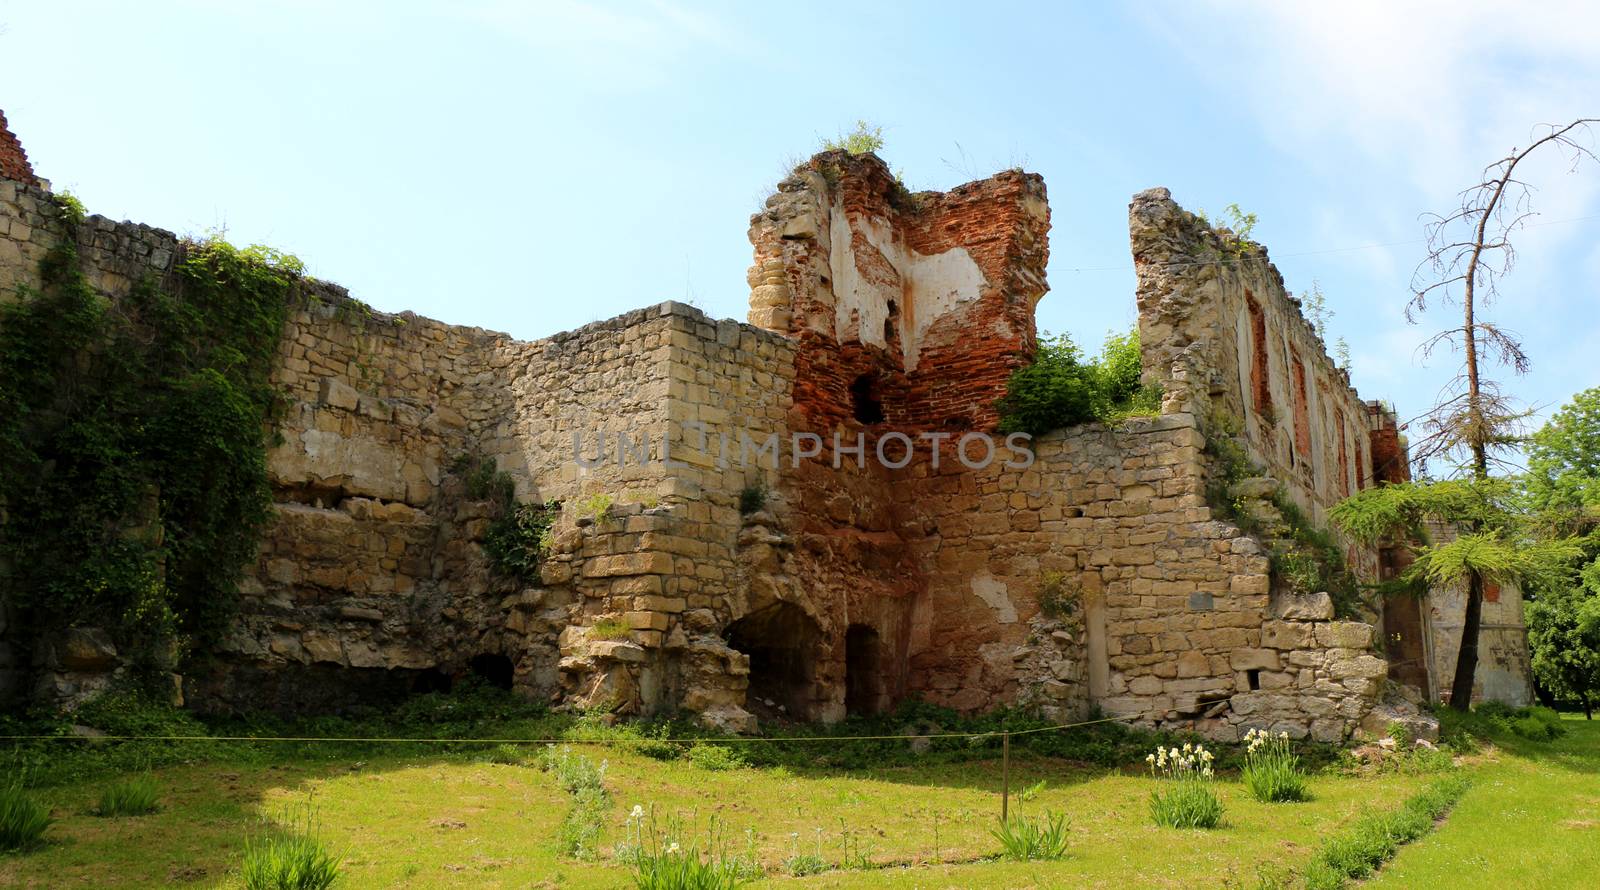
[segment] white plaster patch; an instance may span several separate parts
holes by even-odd
[[[996,621],[1002,624],[1016,623],[1018,619],[1016,609],[1009,598],[1007,585],[989,574],[985,573],[971,577],[971,587],[972,593],[996,611]]]
[[[959,247],[933,255],[924,255],[906,247],[883,219],[858,220],[857,227],[867,242],[879,251],[901,278],[903,293],[863,279],[858,270],[852,244],[852,224],[839,203],[834,204],[830,212],[830,262],[835,300],[836,335],[844,341],[850,333],[862,342],[886,347],[883,329],[889,317],[888,302],[894,300],[900,311],[900,336],[904,351],[903,360],[906,370],[915,370],[926,333],[937,320],[962,305],[979,299],[984,275],[965,248]]]

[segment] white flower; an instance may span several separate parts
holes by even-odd
[[[674,842],[667,848],[666,852],[669,854],[675,854],[679,852],[680,848],[679,844],[677,842]]]
[[[635,804],[631,811],[631,817],[635,819],[643,818],[644,810],[642,806]]]
[[[1214,774],[1212,768],[1207,767],[1202,770],[1202,776],[1206,778],[1212,778]]]
[[[1146,757],[1147,763],[1155,764],[1156,760],[1156,756],[1153,754],[1151,754]]]
[[[1285,740],[1289,739],[1289,734],[1285,731],[1281,731],[1279,737],[1280,739]]]

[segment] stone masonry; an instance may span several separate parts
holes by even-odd
[[[284,332],[275,379],[290,403],[269,460],[276,505],[229,641],[182,679],[186,701],[199,709],[331,710],[443,687],[471,673],[556,704],[640,715],[682,708],[729,732],[787,719],[836,720],[917,697],[969,713],[1013,703],[1069,720],[1095,706],[1147,726],[1188,727],[1224,739],[1255,726],[1332,740],[1353,732],[1372,705],[1387,671],[1369,623],[1335,619],[1329,597],[1276,590],[1262,542],[1219,519],[1205,500],[1208,437],[1234,435],[1314,518],[1398,458],[1392,416],[1358,399],[1258,246],[1243,252],[1157,189],[1136,196],[1129,211],[1146,379],[1164,392],[1159,416],[1061,429],[1030,443],[999,443],[999,460],[969,467],[1011,372],[1032,358],[1035,304],[1044,296],[1050,214],[1041,178],[1013,170],[942,193],[908,193],[875,156],[826,152],[801,165],[751,221],[750,322],[716,321],[683,304],[663,303],[538,341],[371,310],[333,284],[309,283]],[[491,458],[515,480],[518,500],[561,505],[539,576],[521,583],[495,573],[481,546],[496,505],[471,498],[460,457]],[[0,663],[11,685],[67,704],[105,686],[118,669],[114,643],[87,624],[63,640],[3,642]],[[186,248],[166,231],[92,216],[78,233],[88,279],[114,301],[142,276],[167,276]],[[0,292],[15,300],[62,227],[42,186],[8,168],[0,185]],[[1350,562],[1364,578],[1378,572],[1379,555],[1349,547]]]

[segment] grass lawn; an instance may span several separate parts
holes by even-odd
[[[1437,831],[1419,843],[1406,847],[1371,883],[1375,888],[1450,887],[1454,890],[1519,887],[1592,887],[1600,884],[1600,721],[1584,721],[1580,715],[1566,715],[1567,735],[1556,740],[1537,744],[1512,737],[1501,741],[1502,748],[1483,757],[1475,767],[1476,784]]]
[[[1258,862],[1290,868],[1307,864],[1321,842],[1366,812],[1392,809],[1431,780],[1431,776],[1317,774],[1310,803],[1269,805],[1253,802],[1235,780],[1218,782],[1227,809],[1224,827],[1210,831],[1165,830],[1150,823],[1146,805],[1153,783],[1135,768],[1121,772],[1026,754],[1012,759],[1013,806],[1025,813],[1064,812],[1071,818],[1071,856],[1060,862],[1020,863],[993,860],[1000,846],[989,834],[999,810],[1000,764],[992,760],[847,770],[748,767],[714,772],[684,760],[661,762],[627,750],[575,743],[573,749],[608,764],[604,783],[611,793],[598,862],[575,861],[558,856],[555,839],[573,798],[529,756],[528,765],[492,764],[470,754],[380,755],[364,749],[361,762],[343,759],[217,762],[158,768],[163,807],[154,815],[107,819],[92,815],[105,779],[56,785],[36,792],[57,818],[40,849],[0,858],[0,887],[236,887],[243,842],[263,819],[312,802],[323,838],[344,855],[344,887],[630,887],[631,872],[608,858],[633,804],[682,817],[702,829],[715,815],[737,851],[750,846],[769,876],[756,886],[955,888],[980,887],[1256,887]],[[1405,848],[1373,883],[1391,887],[1588,886],[1600,871],[1600,725],[1577,720],[1560,740],[1538,744],[1510,740],[1471,759],[1475,785],[1438,831]],[[847,838],[881,869],[830,871],[804,878],[787,877],[783,862],[794,853],[817,853],[830,864],[842,861]],[[1022,803],[1015,792],[1044,778],[1048,785]]]

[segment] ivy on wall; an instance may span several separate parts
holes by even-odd
[[[0,308],[0,566],[11,575],[5,585],[26,637],[79,625],[104,626],[140,668],[171,669],[187,647],[215,642],[228,625],[242,571],[253,557],[270,504],[265,455],[282,402],[269,377],[302,269],[298,259],[263,247],[237,248],[219,239],[188,245],[169,292],[152,279],[140,280],[125,299],[112,303],[92,288],[81,271],[76,246],[83,208],[69,198],[58,200],[68,230],[42,263],[42,288]]]

